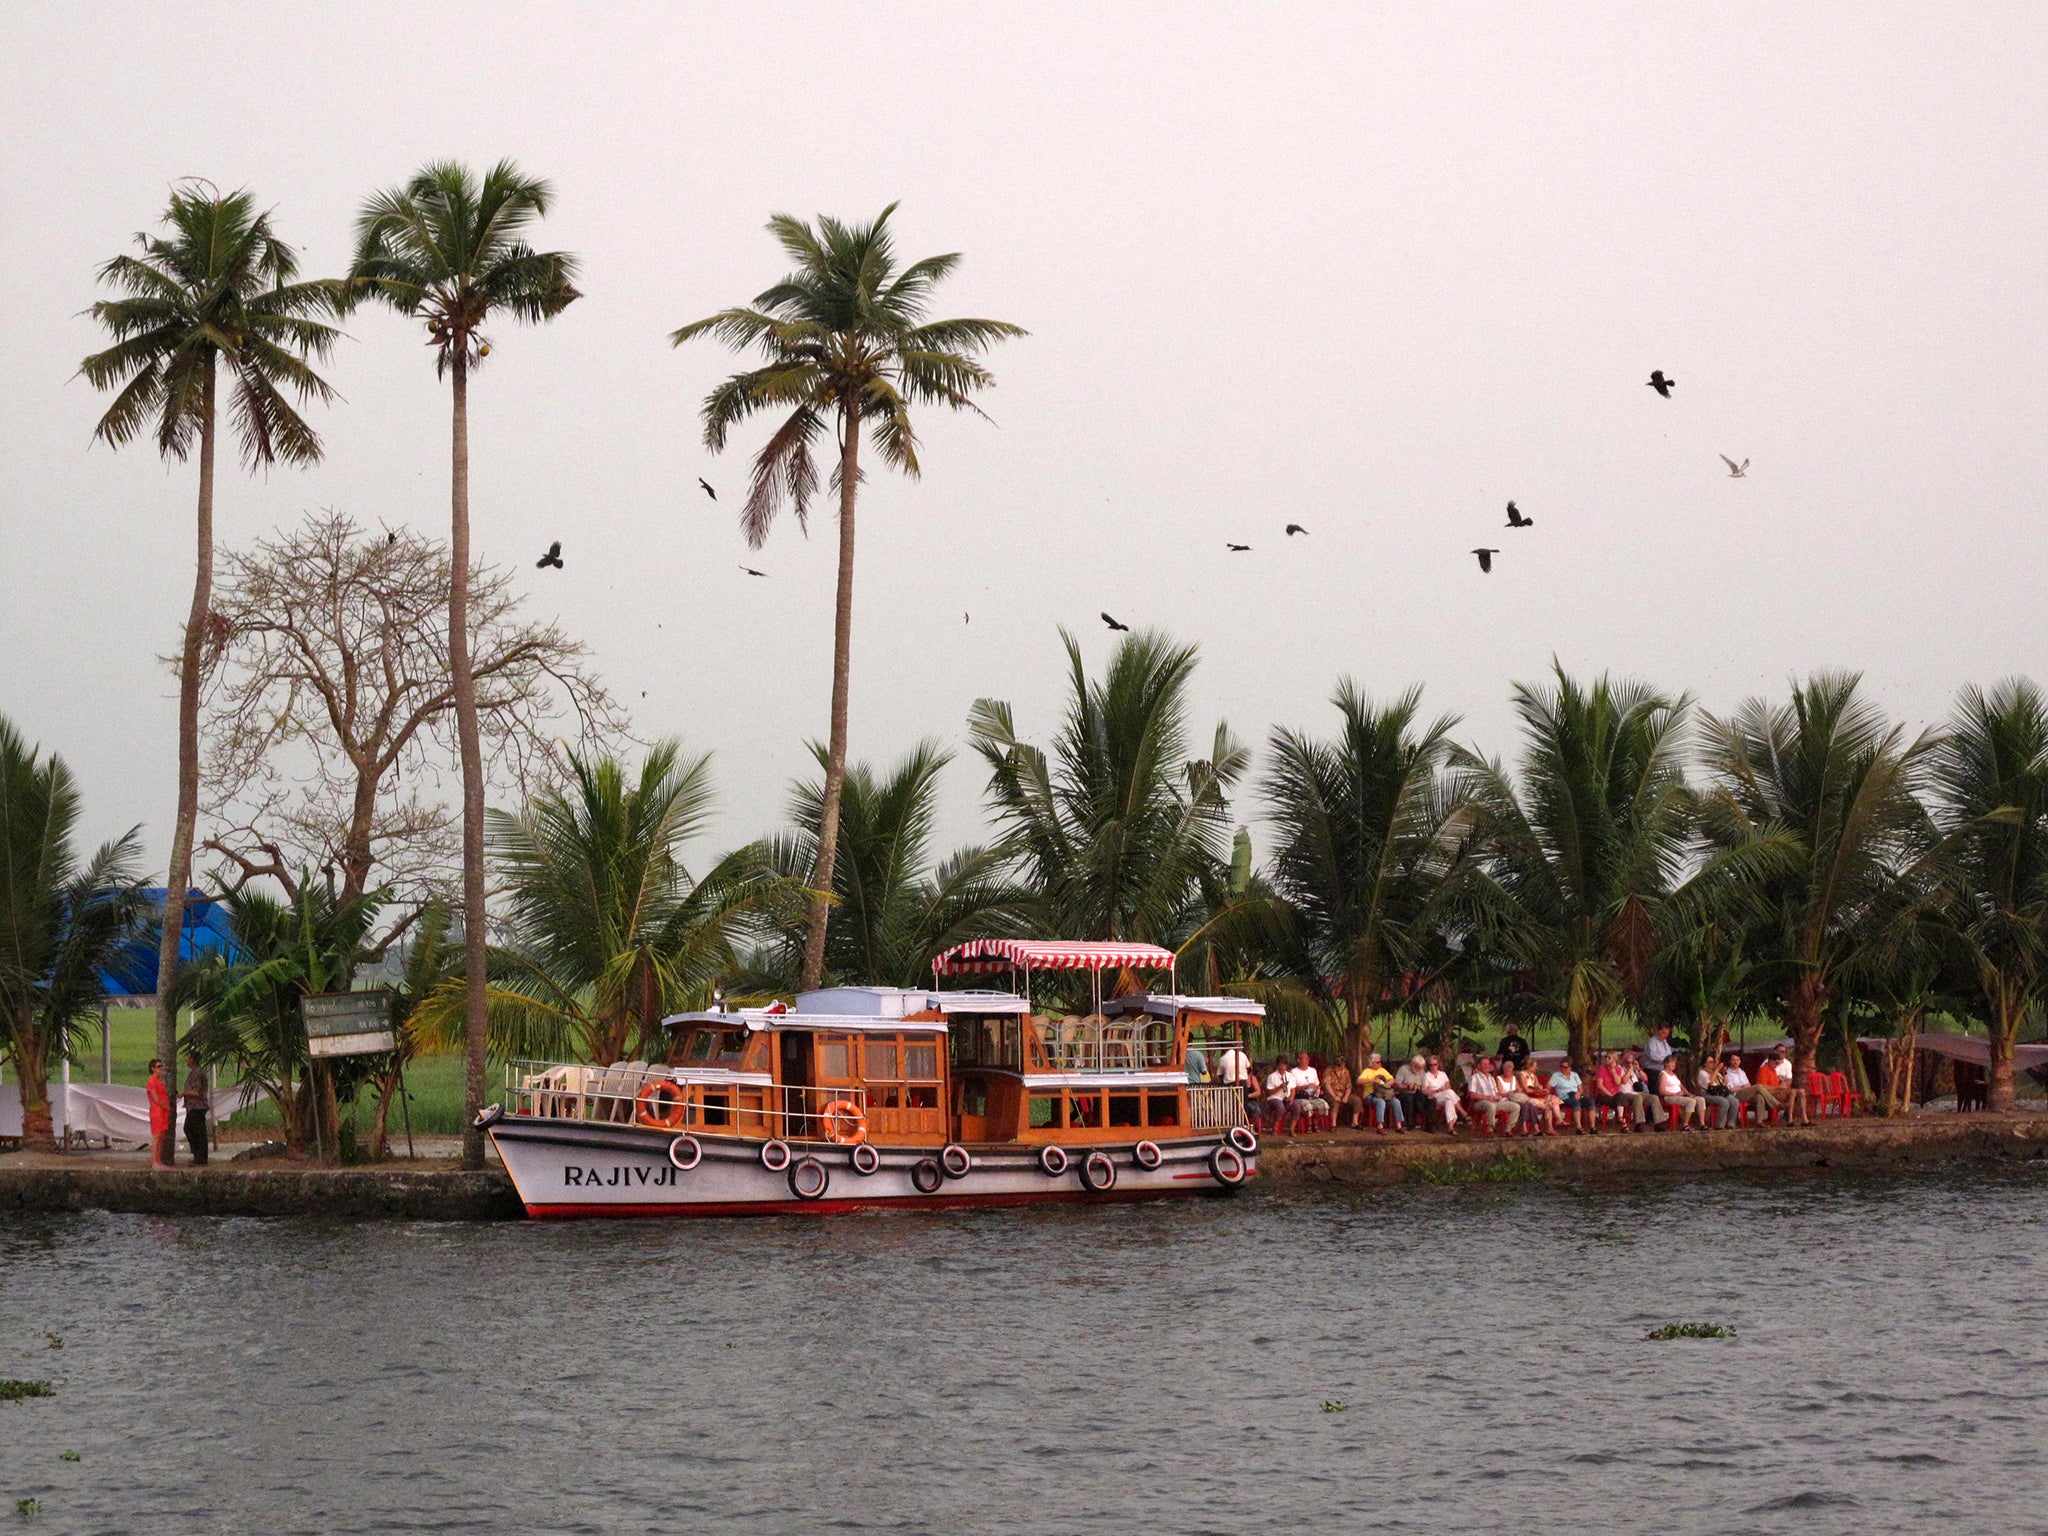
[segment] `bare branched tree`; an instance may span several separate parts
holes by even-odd
[[[224,861],[220,872],[231,889],[268,876],[290,893],[306,872],[323,873],[344,899],[383,887],[401,907],[456,892],[458,815],[453,706],[445,617],[450,570],[447,546],[406,529],[370,530],[331,510],[247,551],[228,553],[207,631],[205,847]],[[588,668],[588,650],[553,625],[524,621],[507,572],[478,566],[469,584],[474,672],[487,778],[494,792],[523,799],[537,785],[554,782],[565,746],[589,753],[628,739],[625,713]]]

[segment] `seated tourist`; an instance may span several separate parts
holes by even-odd
[[[1273,1129],[1277,1131],[1284,1128],[1292,1100],[1288,1065],[1283,1057],[1275,1061],[1264,1079],[1266,1116]]]
[[[1695,1087],[1712,1117],[1712,1129],[1729,1129],[1740,1123],[1740,1104],[1725,1081],[1725,1068],[1719,1059],[1710,1056],[1695,1073]]]
[[[1595,1128],[1595,1102],[1587,1091],[1583,1080],[1568,1057],[1548,1077],[1547,1086],[1554,1097],[1565,1121],[1582,1133]]]
[[[1637,1131],[1649,1131],[1662,1114],[1661,1102],[1635,1050],[1631,1048],[1623,1051],[1621,1059],[1622,1095],[1637,1115]]]
[[[1636,1112],[1635,1105],[1624,1093],[1624,1078],[1618,1053],[1609,1051],[1602,1054],[1593,1082],[1593,1098],[1596,1108],[1611,1109],[1624,1130],[1629,1129]]]
[[[1296,1124],[1331,1113],[1329,1103],[1323,1096],[1320,1074],[1306,1051],[1297,1053],[1296,1065],[1287,1073]]]
[[[1447,1131],[1455,1134],[1461,1111],[1459,1096],[1439,1057],[1433,1055],[1428,1058],[1421,1080],[1421,1092],[1444,1116]]]
[[[1369,1110],[1376,1131],[1384,1133],[1390,1115],[1397,1132],[1406,1130],[1406,1115],[1403,1104],[1396,1093],[1394,1075],[1385,1068],[1381,1055],[1376,1052],[1369,1054],[1367,1064],[1358,1077],[1358,1087],[1361,1127],[1365,1113]]]
[[[1394,1073],[1394,1087],[1396,1096],[1403,1109],[1405,1122],[1419,1129],[1427,1129],[1427,1109],[1431,1099],[1422,1089],[1428,1069],[1424,1055],[1416,1054]]]
[[[1496,1074],[1494,1057],[1480,1057],[1475,1071],[1466,1078],[1466,1095],[1472,1116],[1482,1129],[1504,1133],[1514,1127],[1521,1119],[1521,1104],[1509,1098],[1509,1085]]]
[[[1703,1129],[1706,1106],[1705,1098],[1687,1093],[1668,1056],[1658,1074],[1656,1085],[1658,1096],[1666,1110],[1676,1108],[1679,1112],[1679,1129]]]
[[[1556,1095],[1550,1088],[1547,1080],[1531,1065],[1525,1065],[1516,1075],[1520,1096],[1525,1105],[1524,1125],[1545,1135],[1556,1134],[1564,1123],[1565,1115]]]
[[[1803,1085],[1798,1084],[1787,1046],[1780,1045],[1773,1048],[1771,1055],[1760,1068],[1759,1080],[1786,1104],[1786,1122],[1812,1124],[1810,1097]]]
[[[1356,1104],[1357,1094],[1349,1068],[1340,1059],[1323,1070],[1321,1084],[1322,1096],[1331,1107],[1334,1124],[1342,1125],[1348,1117],[1362,1123],[1362,1112]]]
[[[1767,1088],[1751,1082],[1738,1052],[1730,1051],[1724,1059],[1723,1081],[1739,1104],[1750,1104],[1758,1125],[1765,1124],[1772,1112],[1782,1108],[1782,1101]]]

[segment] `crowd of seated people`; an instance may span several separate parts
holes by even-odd
[[[1344,1064],[1300,1052],[1257,1067],[1236,1047],[1227,1072],[1204,1069],[1202,1079],[1243,1087],[1248,1116],[1272,1132],[1294,1132],[1350,1126],[1383,1134],[1435,1130],[1505,1136],[1726,1130],[1769,1123],[1810,1124],[1821,1098],[1850,1114],[1854,1094],[1815,1073],[1807,1086],[1797,1086],[1786,1046],[1773,1047],[1752,1079],[1738,1050],[1707,1058],[1686,1072],[1668,1026],[1656,1027],[1641,1047],[1603,1051],[1589,1076],[1563,1058],[1547,1069],[1536,1064],[1529,1042],[1509,1023],[1494,1053],[1471,1060],[1459,1081],[1441,1056],[1419,1052],[1393,1070],[1373,1051],[1355,1076]]]

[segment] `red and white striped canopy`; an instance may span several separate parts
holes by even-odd
[[[1126,968],[1164,970],[1174,967],[1174,952],[1154,945],[1140,943],[1047,941],[997,938],[970,941],[947,950],[934,960],[934,971],[939,974],[984,973],[1010,969],[1107,971]]]

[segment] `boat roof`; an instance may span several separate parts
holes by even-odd
[[[1205,996],[1174,994],[1147,994],[1113,999],[1104,1005],[1128,1012],[1142,1012],[1152,1016],[1173,1017],[1184,1012],[1262,1019],[1267,1011],[1264,1004],[1254,1000],[1224,996]]]
[[[933,960],[934,975],[1003,971],[1008,969],[1101,971],[1123,969],[1171,970],[1177,961],[1174,952],[1152,944],[1116,941],[1077,941],[994,938],[968,941],[945,951]]]
[[[751,1032],[801,1030],[813,1030],[840,1033],[877,1032],[947,1033],[948,1025],[943,1019],[888,1017],[871,1014],[834,1014],[788,1010],[774,1011],[764,1008],[735,1010],[724,1012],[706,1011],[682,1013],[665,1017],[661,1023],[669,1028],[703,1025],[725,1028],[744,1028]]]

